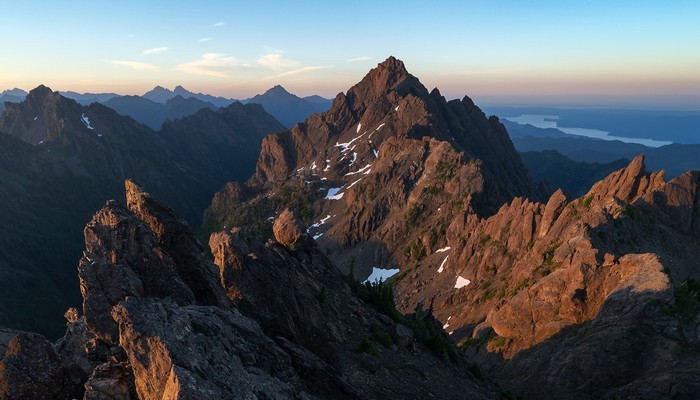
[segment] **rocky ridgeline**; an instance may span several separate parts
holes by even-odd
[[[530,180],[502,125],[495,117],[487,118],[468,98],[446,102],[436,89],[429,93],[399,60],[390,57],[344,94],[337,95],[329,112],[311,117],[287,131],[265,137],[254,177],[245,185],[230,184],[217,194],[207,214],[208,221],[219,226],[250,226],[261,237],[273,235],[272,224],[288,206],[296,210],[321,249],[344,273],[364,278],[376,268],[401,270],[393,279],[398,308],[407,313],[420,304],[432,304],[435,314],[456,343],[475,358],[491,378],[529,398],[690,398],[699,388],[693,372],[698,354],[698,278],[700,206],[697,172],[690,172],[666,183],[662,173],[646,173],[643,155],[594,185],[586,195],[571,201],[560,190],[548,196]]]
[[[306,227],[288,210],[275,223],[276,240],[265,243],[250,238],[243,228],[213,234],[210,243],[214,261],[207,256],[182,219],[131,181],[126,181],[126,207],[110,200],[85,227],[85,251],[78,268],[83,302],[82,310],[72,309],[67,312],[68,327],[65,336],[54,343],[35,333],[0,330],[0,399],[45,399],[68,398],[100,399],[343,398],[398,398],[420,397],[488,399],[498,397],[495,386],[478,381],[467,369],[468,363],[460,356],[444,359],[421,344],[418,334],[356,297],[344,279],[306,233]],[[429,315],[421,314],[425,324],[437,324]],[[436,331],[447,341],[438,324]]]

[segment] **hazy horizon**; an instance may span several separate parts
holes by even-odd
[[[357,82],[366,72],[391,55],[404,61],[409,71],[430,89],[437,87],[446,98],[468,97],[485,104],[675,108],[700,109],[700,53],[691,51],[700,35],[700,3],[681,1],[670,4],[625,1],[577,4],[543,1],[533,3],[483,4],[468,2],[441,2],[439,6],[415,2],[360,2],[341,4],[314,2],[312,6],[273,2],[254,4],[215,1],[175,6],[166,2],[125,2],[104,4],[79,1],[66,4],[29,1],[4,4],[5,26],[12,38],[1,43],[0,91],[18,87],[28,91],[41,84],[63,91],[140,95],[158,85],[172,89],[178,84],[191,91],[238,99],[251,97],[279,84],[301,97],[315,94],[331,98]]]

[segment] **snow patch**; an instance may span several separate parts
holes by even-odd
[[[452,248],[448,246],[443,248],[442,248],[435,251],[435,253],[438,253],[448,251]]]
[[[396,274],[401,270],[397,269],[384,269],[376,267],[373,267],[373,270],[370,276],[363,283],[369,282],[372,283],[380,281],[385,281]]]
[[[446,322],[443,326],[443,329],[447,329],[450,325],[449,326],[449,321],[452,317],[453,316],[449,316]]]
[[[312,170],[317,168],[316,163],[315,161],[314,161],[311,166],[310,169],[312,169]]]
[[[34,120],[35,122],[38,118],[38,116],[34,118]]]
[[[395,111],[398,111],[399,107],[400,106],[396,106],[395,109]]]
[[[454,287],[455,289],[459,289],[465,287],[471,283],[471,281],[460,276],[458,276],[457,279],[456,283]]]
[[[353,155],[349,165],[351,165],[356,161],[357,157],[357,153],[355,152],[353,152]]]
[[[315,223],[308,228],[318,228],[331,218],[331,216],[329,213],[328,215],[320,220],[318,221],[320,222]]]
[[[343,153],[349,150],[354,150],[355,146],[351,147],[352,144],[366,134],[367,132],[364,133],[354,138],[350,141],[345,143],[338,143],[337,141],[335,147],[339,147],[341,151],[341,153]]]
[[[372,149],[372,153],[373,152],[375,158],[378,158],[378,151],[376,149]]]
[[[358,174],[363,173],[367,174],[370,172],[364,172],[371,167],[371,164],[368,164],[366,165],[357,171],[353,172],[349,172],[344,175],[345,176],[349,176]]]
[[[322,236],[323,234],[324,233],[319,233],[313,236],[314,241],[315,240],[316,240]]]
[[[352,188],[352,187],[363,179],[364,178],[361,178],[351,183],[348,187],[348,189]]]
[[[81,120],[88,129],[93,130],[94,130],[94,127],[92,127],[90,121],[88,117],[83,113],[81,119]]]
[[[358,123],[358,124],[357,128],[356,133],[360,133],[359,132],[361,129],[361,123]]]
[[[444,270],[444,266],[449,257],[449,255],[445,257],[445,258],[442,262],[437,272],[440,273],[442,273]]]
[[[328,193],[326,197],[324,198],[327,200],[338,200],[342,198],[344,194],[345,193],[337,193],[343,188],[341,187],[337,188],[332,188],[328,189]]]

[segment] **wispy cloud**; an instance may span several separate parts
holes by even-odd
[[[283,57],[280,53],[269,53],[262,56],[257,59],[257,63],[264,67],[271,69],[274,71],[280,71],[285,69],[298,67],[301,64],[297,61]]]
[[[112,60],[104,60],[107,62],[114,64],[131,68],[135,70],[144,71],[142,70],[159,71],[161,68],[156,65],[142,62],[134,61]]]
[[[306,66],[308,67],[303,67],[296,69],[284,72],[261,79],[263,80],[268,80],[286,77],[303,73],[322,69],[333,68],[333,66]]]
[[[211,26],[214,27],[220,27],[225,25],[225,22],[220,21],[215,23]]]
[[[370,60],[373,58],[369,56],[361,56],[359,57],[351,58],[346,60],[346,62],[354,62]]]
[[[212,40],[213,39],[209,37],[206,37],[199,39],[198,42],[201,43],[207,42]]]
[[[131,39],[135,37],[135,35],[133,34],[128,34],[127,37],[129,39]]]
[[[200,59],[178,65],[177,69],[187,73],[225,78],[229,77],[232,70],[236,68],[247,68],[249,65],[241,63],[233,57],[227,57],[226,55],[218,53],[204,53]]]
[[[158,54],[164,52],[168,50],[168,47],[160,47],[156,48],[148,49],[144,51],[143,51],[141,55],[147,55]]]

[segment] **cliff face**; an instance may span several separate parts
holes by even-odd
[[[690,172],[666,183],[662,174],[645,171],[643,155],[597,183],[583,196],[571,201],[560,189],[542,203],[541,190],[533,185],[499,122],[493,117],[488,120],[470,100],[445,102],[436,90],[430,93],[392,57],[380,65],[346,93],[337,96],[330,111],[311,118],[287,131],[266,137],[254,177],[245,186],[230,184],[217,194],[207,216],[211,224],[222,226],[251,226],[260,236],[271,236],[284,208],[293,207],[309,227],[307,232],[343,273],[364,279],[374,268],[401,270],[393,279],[398,308],[406,312],[429,303],[451,337],[502,385],[536,398],[587,398],[616,397],[661,398],[686,397],[698,389],[691,372],[697,364],[699,293],[698,172]]]
[[[489,399],[497,397],[494,386],[478,382],[467,369],[467,360],[453,352],[452,359],[443,359],[426,347],[412,328],[399,324],[355,296],[337,270],[306,233],[306,227],[289,211],[275,225],[276,242],[261,243],[240,230],[218,232],[210,240],[214,263],[177,214],[130,181],[126,182],[126,207],[110,200],[85,227],[85,250],[78,267],[83,302],[82,312],[74,308],[67,312],[68,330],[55,344],[38,335],[3,330],[0,336],[0,398],[162,399],[279,398],[391,398],[424,397]],[[437,324],[429,314],[420,314],[421,324]],[[438,325],[432,331],[448,342]],[[402,323],[420,320],[400,317]]]
[[[267,136],[264,140],[254,176],[245,187],[229,186],[216,196],[207,218],[214,227],[245,225],[256,225],[263,234],[270,234],[270,221],[285,207],[294,207],[310,228],[309,232],[342,271],[363,279],[369,275],[373,267],[410,269],[421,256],[444,246],[444,231],[453,217],[467,210],[478,215],[490,215],[517,194],[537,198],[542,194],[529,178],[503,127],[494,116],[489,119],[467,98],[447,102],[436,89],[430,92],[408,71],[400,60],[391,57],[367,74],[359,83],[335,98],[329,112],[313,116],[287,131]],[[402,256],[412,242],[415,255]]]
[[[700,276],[695,260],[700,254],[698,235],[698,172],[690,172],[667,183],[663,181],[662,173],[646,173],[641,155],[627,166],[597,183],[583,197],[569,201],[561,191],[554,193],[545,205],[517,198],[493,215],[484,219],[468,214],[452,222],[447,230],[447,251],[428,256],[424,265],[397,282],[397,302],[406,306],[419,301],[432,300],[438,318],[447,324],[446,330],[500,382],[509,387],[520,388],[526,396],[580,398],[626,396],[656,398],[682,397],[698,389],[690,371],[697,362],[685,352],[699,344],[697,305],[687,305],[688,290]],[[653,387],[643,384],[651,380],[657,383]]]

